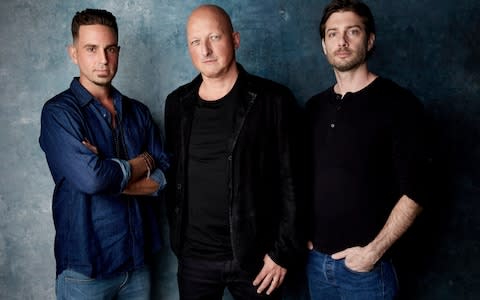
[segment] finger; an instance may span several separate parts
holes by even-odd
[[[309,250],[313,250],[313,245],[312,241],[308,241],[307,243],[307,247]]]
[[[91,151],[92,151],[92,147],[94,147],[86,141],[83,141],[82,143],[85,147]]]
[[[258,286],[264,279],[267,274],[268,274],[264,268],[262,268],[262,269],[256,277],[253,282],[254,287],[255,286]]]
[[[279,286],[278,281],[279,283],[279,279],[277,277],[273,277],[273,278],[269,287],[266,293],[268,295],[269,295]]]
[[[347,256],[348,250],[349,249],[345,250],[332,254],[332,256],[331,257],[336,260],[345,258]]]
[[[367,269],[363,267],[358,264],[345,261],[345,266],[349,269],[356,272],[366,272],[367,270]]]
[[[278,285],[277,283],[277,288],[282,284],[285,278],[286,272],[281,272],[283,273],[279,276]]]
[[[257,290],[257,293],[260,294],[267,289],[267,287],[271,284],[272,280],[272,278],[271,274],[268,274],[263,280]]]
[[[86,143],[84,143],[84,146],[90,151],[96,154],[97,152],[97,151],[96,147],[90,144]]]

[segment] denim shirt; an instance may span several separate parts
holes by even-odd
[[[163,172],[169,166],[163,148],[160,133],[147,107],[139,102],[121,95],[114,87],[112,93],[117,114],[116,131],[111,128],[111,114],[75,78],[68,89],[48,101],[43,108],[41,119],[40,145],[45,154],[55,185],[53,196],[53,218],[56,232],[55,241],[55,256],[57,264],[57,276],[65,269],[71,269],[91,277],[100,278],[139,268],[147,262],[149,255],[160,248],[160,236],[158,221],[155,217],[155,208],[159,201],[158,197],[128,196],[121,193],[128,182],[130,175],[130,166],[127,161],[147,150],[155,160],[157,167],[150,177],[159,184],[161,190],[166,184]],[[98,148],[98,156],[81,143],[86,140]],[[114,141],[120,141],[123,155],[118,154],[118,144]]]

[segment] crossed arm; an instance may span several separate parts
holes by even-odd
[[[159,187],[158,183],[147,176],[149,171],[148,163],[145,160],[145,156],[140,155],[128,161],[130,165],[131,169],[131,176],[128,183],[126,187],[122,193],[129,195],[149,195],[157,191]],[[92,152],[98,156],[98,149],[93,145],[86,139],[81,143],[86,147]]]

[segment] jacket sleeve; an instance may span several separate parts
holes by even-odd
[[[305,220],[304,211],[305,207],[302,184],[303,184],[302,175],[304,172],[304,164],[301,157],[305,157],[303,150],[303,127],[301,121],[301,111],[292,93],[286,88],[281,93],[281,99],[278,103],[276,122],[277,134],[277,153],[279,162],[281,198],[280,204],[281,206],[280,210],[281,214],[278,233],[271,251],[269,255],[276,263],[284,267],[289,268],[299,264],[299,261],[304,258],[304,252],[306,252],[306,240],[304,236],[304,225],[303,220]]]

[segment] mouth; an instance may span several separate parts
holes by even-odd
[[[349,56],[353,53],[351,51],[343,50],[339,50],[335,52],[335,56],[342,58],[344,58]]]
[[[207,64],[208,64],[216,62],[216,59],[212,58],[208,59],[206,59],[201,62]]]
[[[106,70],[95,70],[95,73],[100,76],[105,76],[109,74],[109,71],[105,69]]]

